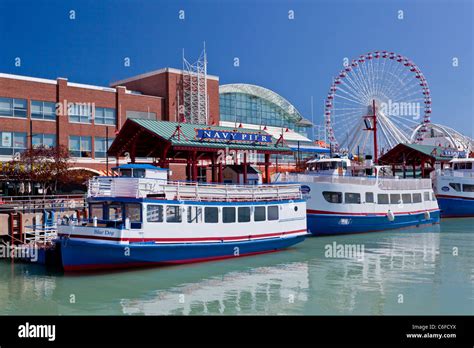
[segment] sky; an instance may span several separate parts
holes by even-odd
[[[311,119],[311,96],[314,100],[313,116],[315,123],[322,124],[325,98],[334,76],[341,70],[344,57],[351,59],[370,51],[381,50],[393,51],[408,57],[418,65],[428,81],[432,95],[432,122],[448,125],[472,137],[474,133],[473,36],[473,2],[469,0],[305,0],[282,1],[278,0],[195,0],[191,1],[119,0],[42,1],[0,0],[0,72],[46,78],[66,77],[73,82],[108,86],[110,82],[165,67],[182,68],[182,49],[189,60],[197,59],[205,40],[208,59],[208,73],[220,76],[220,84],[233,83],[248,83],[263,86],[280,94],[293,104],[305,118]],[[453,58],[457,58],[459,66],[453,66]],[[130,67],[124,64],[126,58],[130,58]],[[289,11],[293,11],[295,18],[289,19]],[[239,59],[239,67],[234,66],[235,58]],[[399,19],[399,10],[403,10],[403,19]],[[21,66],[16,66],[17,58],[21,58]],[[185,20],[179,18],[181,9]]]

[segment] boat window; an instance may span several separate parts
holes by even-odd
[[[131,222],[141,222],[141,205],[139,204],[133,203],[129,203],[124,205],[125,209],[125,218],[129,218]]]
[[[360,194],[358,193],[352,193],[346,192],[345,195],[345,203],[350,204],[360,204],[361,202]]]
[[[389,199],[388,194],[378,194],[377,199],[377,203],[380,204],[389,204]]]
[[[256,206],[254,210],[254,221],[258,222],[261,221],[265,221],[266,219],[266,210],[264,206]]]
[[[226,223],[234,223],[236,220],[236,216],[235,207],[224,207],[223,210],[223,222]]]
[[[402,201],[404,204],[408,204],[412,203],[412,195],[408,193],[406,194],[402,194]]]
[[[136,178],[144,178],[145,176],[145,170],[143,169],[134,169],[133,172],[133,177]]]
[[[463,184],[463,191],[466,192],[474,192],[474,185],[470,184]]]
[[[163,222],[163,206],[161,205],[148,205],[147,208],[147,221],[150,222]]]
[[[102,220],[104,219],[103,214],[103,205],[100,203],[91,203],[89,206],[89,216],[92,218],[97,217],[98,220]]]
[[[459,192],[460,190],[461,192],[461,184],[459,183],[449,183],[449,186],[454,189],[454,190]]]
[[[108,212],[109,220],[114,221],[121,221],[122,219],[122,205],[118,203],[113,203],[109,205]]]
[[[401,197],[400,194],[390,194],[390,203],[393,204],[399,204],[403,201],[401,201]]]
[[[208,223],[217,223],[218,221],[218,208],[216,207],[205,207],[205,222]]]
[[[366,192],[365,195],[365,199],[366,203],[374,203],[374,193],[372,192]]]
[[[413,196],[413,203],[418,203],[422,202],[422,200],[421,193],[414,193]]]
[[[131,177],[132,173],[132,170],[130,169],[120,169],[120,176],[125,177]]]
[[[470,169],[468,170],[472,169],[472,162],[468,162],[467,164],[466,162],[466,169]]]
[[[343,169],[347,169],[347,163],[346,162],[342,162],[342,167]]]
[[[431,192],[431,199],[432,201],[436,201],[437,199],[434,193],[435,192]]]
[[[326,201],[332,203],[342,203],[342,194],[341,192],[323,191],[323,195]]]
[[[202,207],[196,206],[188,206],[187,213],[187,222],[190,223],[200,223],[202,220]]]
[[[424,196],[423,199],[425,201],[430,201],[430,192],[424,192],[423,195]]]
[[[279,207],[277,206],[269,206],[268,209],[268,220],[271,221],[278,220],[279,218]]]
[[[181,209],[181,207],[177,205],[169,205],[167,206],[166,207],[166,221],[169,223],[178,223],[182,222]]]
[[[250,222],[250,207],[239,207],[238,210],[238,222]]]

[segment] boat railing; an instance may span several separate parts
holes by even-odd
[[[305,174],[287,173],[281,177],[284,182],[313,183],[324,183],[345,184],[369,186],[377,186],[383,190],[404,190],[427,189],[431,189],[431,179],[402,179],[395,177],[364,177],[339,175],[313,175]]]
[[[169,181],[161,179],[143,178],[105,177],[94,177],[89,182],[88,197],[126,197],[141,198],[152,197],[170,200],[224,201],[242,201],[246,200],[259,201],[302,199],[300,185],[296,184],[250,185],[243,185],[189,182],[185,181]]]
[[[443,169],[445,170],[438,170],[436,173],[441,176],[446,176],[462,178],[474,178],[474,171],[468,171],[448,169]]]

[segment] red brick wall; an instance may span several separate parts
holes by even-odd
[[[137,91],[149,95],[164,97],[163,111],[162,120],[176,121],[178,95],[181,106],[183,102],[182,75],[183,74],[171,71],[163,71],[163,72],[128,82],[121,83],[119,84],[128,88],[126,89]],[[219,80],[208,78],[209,113],[210,117],[210,124],[218,125],[219,121]],[[117,86],[117,84],[112,84],[112,86]]]

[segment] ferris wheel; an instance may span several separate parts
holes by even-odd
[[[345,62],[344,67],[334,79],[325,102],[325,125],[329,141],[337,150],[352,153],[373,153],[372,132],[375,123],[379,152],[385,152],[400,143],[410,143],[414,129],[418,129],[414,142],[421,142],[427,130],[427,126],[430,122],[431,106],[431,94],[426,80],[420,69],[409,59],[393,52],[381,51],[376,51],[365,54],[354,60]]]

